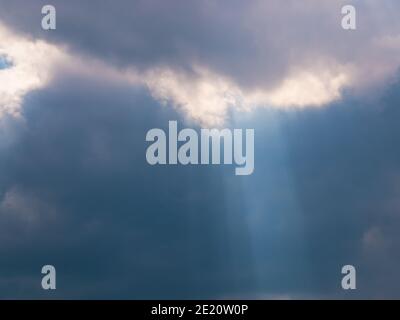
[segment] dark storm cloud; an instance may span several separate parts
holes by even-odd
[[[107,1],[97,1],[95,7],[92,1],[67,2],[63,1],[53,2],[58,11],[58,32],[44,34],[38,21],[41,19],[40,10],[46,1],[14,2],[5,1],[0,5],[5,9],[0,19],[10,23],[13,27],[38,37],[69,44],[75,49],[95,56],[99,56],[116,64],[124,66],[131,64],[144,68],[153,67],[159,65],[171,65],[177,67],[190,69],[193,60],[199,59],[205,54],[220,62],[235,56],[241,57],[253,51],[243,31],[230,29],[240,23],[241,10],[236,11],[232,8],[240,9],[244,7],[240,1],[230,1],[225,13],[221,11],[221,5],[213,2],[161,1],[119,1],[118,4]],[[37,12],[37,16],[33,14],[26,15],[25,12]]]
[[[256,128],[256,172],[251,176],[243,179],[220,167],[150,167],[145,161],[145,132],[152,127],[167,127],[167,120],[179,117],[168,109],[162,109],[143,91],[117,87],[89,79],[66,78],[55,82],[51,88],[30,94],[24,105],[25,124],[17,123],[18,136],[1,153],[2,178],[1,183],[0,229],[1,285],[2,297],[125,298],[198,298],[233,297],[325,297],[340,296],[340,267],[351,262],[359,269],[358,291],[349,297],[398,296],[399,289],[395,281],[399,264],[397,227],[399,223],[396,188],[399,169],[398,132],[398,84],[374,105],[350,99],[326,109],[295,114],[261,111],[249,120]],[[58,289],[54,294],[40,290],[40,267],[45,264],[55,264],[58,272]],[[235,124],[249,126],[244,120]]]
[[[104,87],[98,82],[69,79],[54,83],[54,88],[30,94],[24,107],[25,126],[21,129],[17,139],[1,156],[2,171],[0,221],[1,290],[3,298],[47,296],[40,290],[40,267],[49,263],[57,266],[59,289],[53,297],[74,297],[127,298],[204,296],[223,294],[230,285],[229,253],[224,250],[226,243],[223,218],[220,213],[224,211],[223,185],[220,178],[221,172],[212,169],[166,168],[150,167],[145,161],[145,134],[150,127],[166,127],[169,118],[176,119],[177,115],[159,107],[144,93],[127,88]]]

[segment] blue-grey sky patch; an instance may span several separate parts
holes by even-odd
[[[11,60],[5,55],[0,55],[0,70],[5,69],[12,67],[13,64]]]

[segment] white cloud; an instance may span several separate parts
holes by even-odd
[[[0,24],[0,55],[6,57],[10,60],[12,65],[8,68],[0,70],[0,117],[7,113],[18,116],[20,111],[20,106],[24,96],[31,91],[43,87],[49,82],[55,65],[60,64],[65,58],[65,54],[55,46],[42,41],[34,41],[15,34],[5,27],[4,25]]]
[[[339,67],[333,70],[325,69],[295,70],[286,77],[276,87],[263,89],[262,88],[254,89],[243,88],[226,77],[197,66],[195,70],[195,76],[182,73],[169,69],[163,69],[153,70],[141,77],[156,98],[163,102],[170,102],[184,112],[189,118],[197,121],[204,125],[212,125],[221,126],[225,121],[230,107],[245,111],[249,111],[257,107],[290,108],[319,107],[341,97],[340,90],[350,81],[350,73],[345,68]]]
[[[223,37],[210,35],[210,42],[197,43],[196,25],[204,22],[202,14],[193,16],[193,26],[186,21],[190,39],[185,38],[186,33],[175,30],[173,35],[169,33],[168,25],[164,25],[165,37],[175,37],[187,45],[195,55],[179,55],[179,51],[172,51],[172,57],[181,57],[184,68],[179,68],[179,63],[161,63],[156,59],[143,64],[133,58],[129,60],[125,51],[131,45],[136,45],[129,52],[141,52],[140,42],[123,43],[122,47],[111,47],[113,56],[126,62],[127,68],[123,69],[116,67],[102,55],[89,51],[95,57],[85,58],[75,55],[70,51],[42,41],[34,41],[17,35],[0,25],[0,54],[5,54],[13,59],[14,67],[0,70],[0,116],[6,112],[17,115],[24,96],[30,91],[46,86],[54,75],[64,72],[75,72],[84,76],[99,78],[122,85],[146,86],[155,99],[174,106],[190,119],[204,126],[223,126],[231,110],[250,111],[256,108],[276,108],[285,110],[323,107],[342,97],[343,89],[347,88],[362,94],[385,84],[397,71],[400,65],[400,45],[399,24],[396,13],[397,1],[385,6],[369,0],[357,5],[358,27],[356,31],[346,31],[341,28],[341,6],[343,1],[325,3],[289,1],[284,7],[279,0],[266,2],[257,0],[245,5],[237,3],[225,11],[218,10],[218,6],[209,12],[210,26],[221,27],[232,32]],[[100,40],[106,42],[115,39],[111,31]],[[162,44],[154,42],[154,51],[163,53]],[[64,43],[73,44],[78,35],[70,39],[66,38]],[[109,19],[117,19],[112,14]],[[231,48],[232,53],[224,48]]]

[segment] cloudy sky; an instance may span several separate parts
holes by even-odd
[[[295,0],[225,0],[185,1],[181,0],[89,1],[0,0],[0,298],[131,298],[136,299],[261,298],[400,298],[400,25],[398,0],[299,1]],[[181,128],[251,128],[255,130],[255,172],[248,176],[235,176],[231,166],[150,166],[146,161],[146,132],[153,128],[168,128],[168,120],[177,120]],[[41,28],[41,7],[51,2],[57,10],[57,30],[46,31]],[[345,292],[341,287],[341,268],[348,263],[357,269],[357,290]],[[41,268],[48,263],[57,269],[57,290],[41,290]],[[343,30],[341,8],[350,3],[357,9],[357,30]]]

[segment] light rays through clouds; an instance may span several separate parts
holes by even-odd
[[[399,158],[399,83],[397,77],[400,64],[400,4],[399,0],[331,1],[266,0],[188,1],[173,0],[117,1],[51,1],[57,10],[58,29],[44,32],[40,26],[40,9],[48,1],[0,0],[0,127],[2,135],[0,153],[0,256],[7,258],[0,265],[0,297],[43,297],[36,283],[38,264],[50,260],[57,264],[62,285],[56,293],[58,297],[109,298],[243,298],[339,297],[343,294],[339,286],[340,266],[350,262],[361,267],[359,296],[374,297],[383,286],[382,296],[399,297],[397,271],[400,265],[398,228]],[[166,128],[169,120],[178,120],[180,127],[255,128],[255,170],[251,176],[237,177],[226,166],[150,166],[145,162],[146,132],[152,128]],[[357,30],[346,31],[341,28],[341,6],[350,2],[357,6]],[[384,284],[388,272],[394,278]],[[13,136],[7,144],[2,141],[8,135]]]

